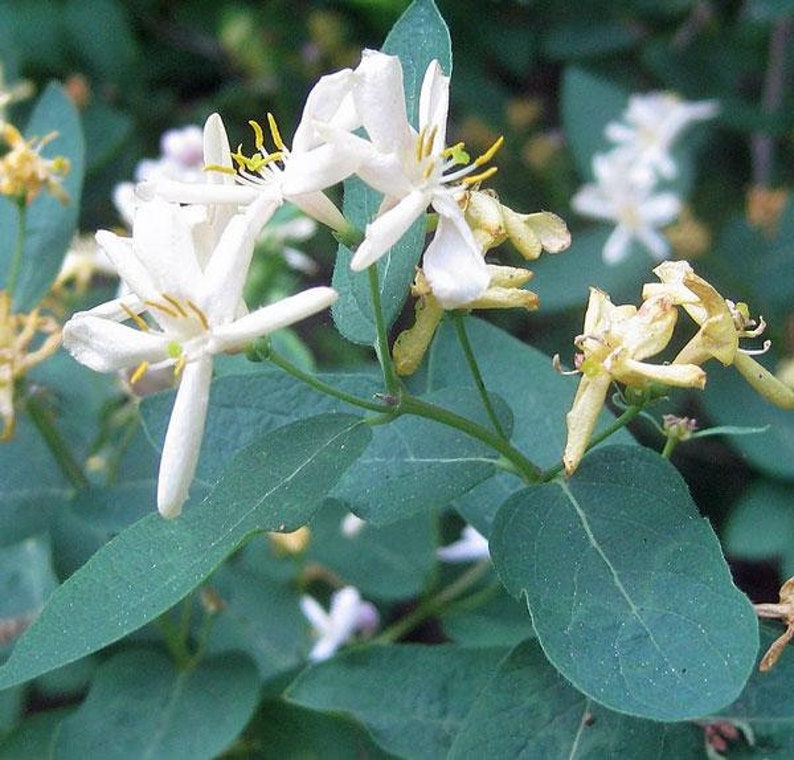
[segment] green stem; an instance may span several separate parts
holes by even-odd
[[[671,436],[667,438],[661,454],[662,457],[669,460],[676,446],[679,441]]]
[[[593,437],[587,447],[586,451],[589,451],[619,430],[624,427],[643,411],[644,406],[636,406],[632,405],[625,409],[621,415],[610,425],[602,431]],[[564,466],[561,462],[548,470],[544,471],[539,479],[542,482],[548,482],[563,470]]]
[[[321,393],[325,394],[357,407],[380,413],[390,410],[384,404],[362,399],[339,389],[323,381],[293,364],[272,350],[268,353],[268,359],[277,366]]]
[[[472,586],[491,568],[491,561],[486,559],[481,561],[474,565],[438,594],[423,601],[411,612],[385,630],[374,639],[374,643],[390,643],[400,639],[429,617],[437,613],[467,591]]]
[[[25,405],[28,413],[39,431],[64,476],[77,490],[84,490],[90,487],[90,483],[80,466],[74,458],[57,428],[52,413],[45,407],[40,396],[35,393],[28,394]]]
[[[23,197],[17,202],[18,216],[18,224],[15,250],[10,263],[6,285],[6,291],[8,292],[12,302],[22,260],[24,249],[26,226],[27,206]]]
[[[475,356],[465,328],[464,315],[459,311],[452,311],[452,317],[457,337],[480,395],[487,414],[495,430],[503,439],[509,440],[496,414],[487,391]]]
[[[398,396],[400,388],[400,383],[396,373],[392,359],[388,341],[388,336],[382,309],[377,268],[376,264],[372,264],[367,269],[371,299],[377,334],[377,340],[376,349],[383,373],[387,393],[392,396]]]
[[[495,450],[515,468],[516,473],[528,483],[538,482],[542,476],[539,468],[499,435],[489,429],[451,411],[408,395],[403,395],[400,400],[398,407],[400,413],[411,414],[436,421],[440,423],[462,431],[471,437],[481,441]]]

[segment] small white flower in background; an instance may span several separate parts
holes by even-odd
[[[585,185],[576,192],[571,202],[572,208],[580,214],[616,224],[603,250],[604,261],[609,264],[617,264],[629,254],[631,242],[635,239],[642,243],[657,261],[669,257],[670,244],[658,229],[676,220],[681,208],[681,201],[674,192],[662,192],[654,194],[656,181],[643,169],[637,170],[621,156],[610,153],[593,156],[593,168],[596,181]]]
[[[178,516],[186,499],[196,468],[206,416],[214,354],[240,351],[250,340],[307,317],[333,304],[338,294],[328,287],[312,288],[241,316],[242,291],[256,235],[274,210],[274,202],[263,196],[243,213],[234,215],[225,227],[205,268],[200,265],[195,232],[181,207],[157,199],[141,204],[137,211],[131,240],[106,231],[97,232],[97,239],[132,292],[86,312],[78,312],[63,326],[64,345],[77,360],[100,373],[134,368],[130,380],[133,384],[149,370],[172,367],[179,386],[165,439],[158,478],[157,506],[165,518]],[[149,313],[150,322],[140,317],[143,312]],[[135,327],[120,323],[130,319]],[[214,237],[214,230],[205,230],[206,234]]]
[[[441,561],[452,563],[459,563],[472,562],[490,558],[488,540],[473,527],[468,525],[464,528],[458,541],[436,550],[436,555]]]
[[[313,662],[323,661],[331,657],[339,647],[349,641],[358,633],[366,635],[372,634],[379,624],[379,616],[375,607],[369,602],[363,601],[358,590],[351,586],[347,586],[333,593],[330,600],[330,607],[327,613],[313,597],[305,595],[300,598],[301,611],[311,624],[317,640],[309,655],[309,659]]]
[[[94,236],[88,235],[75,235],[65,256],[53,287],[56,290],[69,283],[73,283],[78,292],[84,292],[95,274],[112,278],[119,277],[116,268],[95,240]]]
[[[358,157],[356,172],[363,181],[385,195],[377,216],[366,228],[365,237],[353,256],[351,267],[357,271],[365,269],[380,258],[431,205],[438,214],[438,224],[433,240],[425,252],[422,267],[436,297],[447,308],[453,308],[476,299],[488,286],[490,278],[481,250],[467,224],[459,202],[469,188],[492,175],[496,168],[481,169],[501,147],[501,138],[483,155],[470,162],[462,144],[446,147],[446,137],[450,79],[443,74],[440,64],[434,59],[426,69],[420,93],[418,133],[408,122],[404,93],[402,68],[399,58],[367,49],[355,74],[353,97],[368,139],[349,134],[327,135],[342,151]]]
[[[358,535],[365,526],[367,522],[351,512],[348,512],[342,520],[341,522],[340,529],[343,535],[347,538],[352,538]]]
[[[630,97],[628,106],[622,117],[622,121],[610,122],[605,129],[605,134],[610,141],[617,143],[615,152],[633,164],[646,167],[664,179],[673,179],[677,174],[677,166],[670,152],[676,139],[693,122],[711,119],[720,111],[718,101],[687,102],[672,92],[653,92],[644,94],[635,94]]]

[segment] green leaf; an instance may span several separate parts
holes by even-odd
[[[703,757],[703,730],[693,724],[667,724],[630,717],[609,711],[575,690],[546,660],[537,642],[529,641],[515,648],[504,661],[486,687],[480,691],[447,757],[451,760],[479,757],[509,758],[527,760],[538,758],[569,758],[573,760],[601,760],[605,758],[635,758],[668,757],[680,760],[698,760]]]
[[[416,513],[442,507],[496,473],[499,455],[487,445],[458,430],[427,419],[406,415],[389,424],[375,427],[371,444],[363,455],[343,477],[333,492],[333,496],[348,504],[353,512],[376,525],[383,525],[406,518]],[[489,425],[480,399],[476,392],[467,388],[449,388],[424,396],[422,400],[457,412],[484,425]],[[502,417],[508,412],[501,403]]]
[[[9,734],[0,739],[0,760],[19,760],[23,758],[47,758],[52,757],[53,748],[62,719],[73,712],[72,708],[58,708],[36,713],[22,722]]]
[[[341,523],[348,512],[341,504],[329,499],[316,513],[311,522],[312,538],[307,554],[308,559],[328,568],[346,584],[356,586],[365,598],[389,601],[411,598],[418,595],[424,587],[428,576],[435,565],[435,548],[433,519],[429,512],[382,526],[366,522],[356,534],[348,537],[341,531]]]
[[[638,30],[631,24],[614,20],[604,20],[595,23],[590,19],[557,24],[545,33],[542,39],[543,53],[553,60],[575,59],[621,52],[628,55],[628,49],[636,45],[640,37]]]
[[[347,713],[366,725],[376,742],[388,752],[415,760],[444,757],[477,694],[484,685],[505,653],[504,649],[465,649],[448,645],[429,646],[396,645],[387,647],[371,646],[352,650],[304,671],[289,688],[286,695],[289,700],[316,710]]]
[[[707,522],[700,517],[681,477],[669,463],[651,451],[637,447],[608,447],[591,453],[572,478],[529,488],[509,498],[497,514],[490,540],[491,555],[503,583],[515,597],[526,596],[539,641],[550,661],[574,686],[598,702],[617,711],[658,720],[685,720],[715,711],[737,697],[748,677],[758,649],[757,621],[748,599],[734,586],[716,538]]]
[[[14,311],[27,312],[36,307],[49,289],[57,274],[76,228],[83,179],[85,146],[79,116],[74,105],[61,86],[53,82],[48,85],[37,102],[24,133],[26,140],[35,136],[41,138],[54,131],[59,134],[41,151],[43,156],[50,158],[60,155],[69,159],[70,170],[62,185],[69,197],[69,202],[65,205],[43,190],[28,207],[24,248],[14,295]],[[8,243],[0,247],[0,281],[6,286],[14,248],[10,241],[15,239],[18,222],[18,211],[14,202],[4,197],[0,197],[0,227]]]
[[[448,29],[433,0],[415,0],[396,23],[384,43],[383,52],[399,56],[402,64],[408,119],[414,125],[418,124],[419,95],[425,71],[432,60],[438,60],[446,74],[452,74],[451,44]],[[351,250],[340,244],[332,284],[340,295],[332,310],[334,321],[341,334],[352,342],[373,345],[377,340],[367,273],[350,271]],[[377,263],[380,296],[385,320],[389,326],[398,316],[407,297],[425,237],[425,222],[422,216],[408,231]],[[381,195],[368,187],[355,176],[344,182],[343,214],[361,231],[376,214],[381,202]]]
[[[170,522],[153,513],[136,523],[105,546],[55,592],[34,625],[20,639],[5,667],[0,670],[0,689],[18,683],[87,655],[130,633],[169,609],[198,585],[253,532],[264,530],[293,530],[306,522],[341,474],[363,452],[371,433],[359,418],[343,415],[322,415],[281,428],[240,452],[202,504],[190,505],[182,516]]]
[[[369,760],[386,760],[392,757],[377,747],[363,727],[345,717],[315,712],[283,701],[270,700],[263,702],[251,726],[249,739],[260,747],[264,757],[281,758],[316,758],[324,760],[349,760],[354,757]]]
[[[725,550],[731,556],[748,560],[779,561],[783,578],[794,576],[794,511],[791,507],[794,500],[794,484],[778,482],[762,478],[752,483],[743,493],[731,510],[724,529]]]
[[[62,722],[55,748],[58,758],[80,760],[91,757],[124,760],[131,757],[167,757],[171,760],[195,760],[216,758],[240,734],[253,713],[258,700],[259,682],[256,669],[249,659],[234,653],[202,662],[195,668],[177,670],[166,656],[157,651],[131,650],[116,655],[101,666],[83,704]]]

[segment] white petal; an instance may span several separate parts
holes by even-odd
[[[646,247],[654,258],[659,261],[669,258],[670,252],[670,246],[666,238],[658,231],[650,227],[643,227],[635,231],[635,234]]]
[[[149,272],[139,259],[134,255],[132,239],[121,237],[109,231],[99,230],[95,237],[98,244],[115,267],[122,282],[142,299],[153,298],[157,293],[157,288]]]
[[[398,57],[370,50],[365,50],[360,65],[356,68],[353,95],[356,107],[369,137],[378,149],[385,152],[398,152],[408,148],[412,139],[412,133],[407,117],[402,67]]]
[[[376,261],[403,236],[414,221],[421,216],[427,207],[430,199],[428,193],[423,190],[414,190],[398,202],[393,208],[377,217],[374,221],[367,225],[365,239],[358,248],[351,261],[351,269],[358,271],[363,270]]]
[[[629,253],[632,236],[631,231],[623,225],[618,225],[613,231],[605,244],[602,254],[604,262],[609,265],[615,265],[621,262]]]
[[[258,309],[230,324],[213,329],[210,350],[214,353],[239,350],[251,340],[297,322],[328,307],[337,299],[338,295],[334,289],[323,286],[309,289]]]
[[[138,186],[138,193],[145,199],[157,198],[176,203],[192,203],[246,205],[252,202],[261,194],[261,190],[254,186],[220,183],[190,183],[167,179],[145,182]]]
[[[607,220],[614,220],[617,216],[617,212],[613,201],[605,196],[597,184],[590,183],[585,185],[576,192],[571,200],[571,207],[580,215],[593,217],[598,219]]]
[[[490,557],[488,540],[471,526],[466,526],[462,532],[460,540],[436,550],[436,556],[443,561],[452,563],[476,561]]]
[[[76,313],[63,327],[63,345],[77,361],[98,372],[110,372],[137,366],[143,362],[155,363],[168,358],[168,349],[169,339],[161,333],[145,332],[124,325],[112,320],[96,316],[86,312]]]
[[[306,99],[300,123],[294,132],[291,149],[293,154],[305,152],[318,146],[322,140],[316,130],[314,122],[323,122],[347,131],[356,130],[361,124],[352,94],[354,75],[352,69],[346,69],[323,76],[312,89]]]
[[[450,81],[449,77],[445,76],[438,61],[434,59],[427,67],[420,92],[419,119],[420,128],[437,128],[432,152],[437,153],[444,149],[445,145],[447,120],[449,105],[449,89]]]
[[[640,207],[640,212],[643,219],[652,226],[656,227],[665,225],[673,221],[679,215],[681,208],[681,202],[678,196],[673,193],[662,193],[644,200]]]
[[[307,215],[334,230],[340,231],[345,229],[347,222],[342,214],[333,202],[321,191],[284,196]]]
[[[188,497],[190,486],[194,477],[202,440],[208,404],[210,384],[212,376],[212,357],[204,356],[193,362],[189,362],[184,368],[167,431],[163,448],[158,479],[157,500],[158,509],[165,518],[177,517]]]
[[[439,215],[438,226],[433,240],[424,254],[422,269],[435,296],[444,308],[449,309],[461,307],[478,298],[487,288],[490,282],[490,274],[483,256],[464,220],[457,224],[455,219],[444,215]]]
[[[213,113],[206,120],[203,131],[203,149],[205,165],[223,166],[232,169],[231,150],[225,126],[219,114]],[[221,172],[205,171],[205,175],[209,184],[234,184],[234,179],[231,175]]]
[[[350,639],[355,632],[359,615],[359,609],[362,603],[359,591],[354,586],[347,586],[332,594],[329,613],[337,641],[341,644]]]
[[[314,598],[308,595],[303,595],[299,601],[301,611],[316,632],[321,635],[326,635],[330,629],[330,620],[328,614]]]

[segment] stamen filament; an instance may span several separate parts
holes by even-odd
[[[431,155],[434,142],[438,132],[438,126],[434,125],[426,136],[426,140],[424,145],[423,158],[426,158]]]
[[[498,167],[489,167],[488,169],[478,174],[467,176],[462,179],[462,184],[469,186],[479,183],[493,176],[498,171]]]
[[[170,304],[172,305],[181,316],[186,318],[188,315],[184,308],[182,306],[180,302],[174,297],[166,293],[161,293],[162,297]]]
[[[151,300],[147,300],[143,303],[150,307],[160,311],[168,316],[174,318],[178,318],[179,314],[175,311],[167,306]]]
[[[419,162],[421,161],[424,155],[424,139],[426,131],[426,127],[423,127],[418,136],[416,147],[416,161]]]
[[[473,162],[473,166],[480,166],[491,160],[496,153],[501,148],[504,143],[504,137],[500,136],[485,153],[481,155]]]
[[[205,171],[215,171],[234,176],[238,173],[231,167],[213,164],[208,164],[203,167]]]
[[[193,301],[187,299],[186,304],[194,313],[198,318],[202,325],[205,331],[209,331],[210,328],[208,319],[206,315],[201,308],[196,305]]]
[[[121,303],[121,307],[127,315],[138,327],[140,329],[145,332],[149,332],[149,325],[145,322],[141,316],[137,314],[133,311],[125,304]]]
[[[253,120],[249,120],[248,122],[254,132],[255,136],[255,142],[256,148],[260,151],[264,151],[264,136],[263,131],[261,127],[257,122]]]
[[[183,353],[176,361],[174,365],[174,377],[177,378],[180,376],[184,368],[188,361],[186,356]]]

